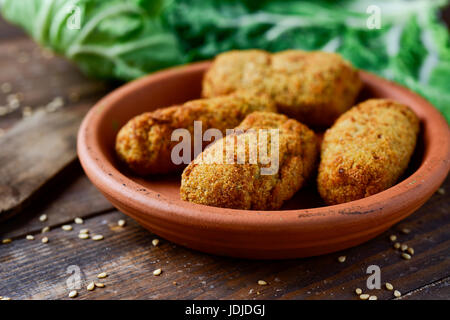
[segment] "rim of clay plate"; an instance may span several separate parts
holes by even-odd
[[[135,90],[148,86],[180,72],[197,72],[207,69],[211,62],[202,62],[158,72],[127,84],[115,90],[96,104],[85,117],[80,128],[78,138],[78,154],[83,167],[91,181],[107,196],[136,211],[168,221],[175,221],[179,224],[196,226],[201,225],[205,228],[218,228],[222,230],[243,230],[256,229],[260,231],[281,230],[288,231],[316,230],[318,239],[324,237],[323,232],[352,225],[352,231],[356,232],[366,229],[376,229],[388,221],[396,222],[404,218],[406,211],[420,207],[442,183],[448,173],[450,165],[450,134],[448,124],[438,111],[424,99],[405,88],[367,72],[360,71],[361,77],[365,83],[383,90],[395,90],[409,101],[412,108],[421,119],[424,141],[424,156],[420,167],[411,175],[399,183],[384,191],[366,198],[342,204],[308,209],[267,211],[229,209],[206,206],[168,198],[150,189],[141,190],[142,186],[130,179],[115,168],[102,151],[102,138],[99,128],[105,113],[117,99],[132,95]]]

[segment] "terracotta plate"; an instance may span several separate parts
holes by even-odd
[[[335,251],[357,245],[378,235],[419,208],[436,191],[447,175],[450,165],[450,134],[448,124],[438,111],[422,98],[406,89],[369,73],[361,72],[365,87],[360,100],[370,97],[392,98],[411,106],[423,122],[418,145],[407,172],[395,186],[383,192],[360,200],[333,206],[325,206],[318,195],[314,183],[302,190],[279,211],[252,211],[227,209],[198,205],[182,201],[179,196],[180,174],[142,178],[135,176],[119,165],[115,157],[114,148],[115,137],[120,127],[132,117],[141,113],[200,97],[202,76],[210,63],[204,62],[163,71],[130,83],[114,91],[93,107],[85,118],[79,131],[78,142],[78,154],[83,167],[91,181],[117,208],[160,236],[183,246],[214,254],[250,258],[274,259],[313,256]]]

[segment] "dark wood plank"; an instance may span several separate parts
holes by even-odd
[[[254,261],[235,259],[204,254],[161,240],[160,246],[153,247],[151,241],[155,236],[128,218],[125,228],[117,227],[117,220],[125,216],[116,210],[86,219],[84,225],[74,225],[74,231],[68,232],[57,228],[46,234],[51,240],[47,245],[39,242],[43,235],[37,234],[34,242],[22,238],[5,245],[0,245],[0,295],[9,296],[15,299],[65,299],[68,293],[66,267],[76,264],[81,269],[83,283],[78,299],[357,299],[353,289],[359,287],[364,289],[367,277],[366,268],[373,264],[380,266],[382,283],[388,281],[404,294],[415,292],[450,275],[450,242],[448,235],[450,220],[448,209],[450,205],[448,195],[436,194],[420,209],[410,217],[379,237],[359,246],[341,252],[318,257],[280,261]],[[415,248],[415,255],[408,261],[402,259],[398,251],[394,250],[388,238],[391,233],[396,233],[401,241]],[[111,275],[104,280],[106,288],[88,292],[84,286],[103,270]],[[103,234],[106,238],[102,241],[82,240],[76,237],[79,228],[89,228],[92,232]],[[446,288],[446,282],[438,286],[427,288],[427,297],[439,297]],[[369,291],[382,299],[393,299],[392,292],[383,289]],[[407,226],[413,231],[405,236],[397,230]],[[152,271],[162,267],[163,273],[160,277],[153,276]],[[336,258],[341,255],[347,255],[347,262],[339,263]],[[256,285],[259,279],[267,280],[268,286]],[[445,188],[450,191],[450,178],[445,181]]]
[[[21,38],[0,43],[0,89],[0,107],[7,108],[7,113],[0,116],[0,128],[6,130],[21,120],[25,108],[34,111],[47,107],[55,98],[61,100],[66,108],[75,104],[83,102],[92,104],[113,87],[97,80],[86,78],[74,65],[63,58],[52,54],[48,51],[41,48],[29,38]],[[16,100],[16,108],[10,108],[10,99]],[[3,90],[4,84],[8,90]]]
[[[410,292],[404,296],[398,299],[405,300],[450,300],[450,277],[446,277],[446,278],[430,284],[423,287]]]
[[[9,23],[3,19],[0,14],[0,42],[7,41],[14,38],[23,37],[25,36],[25,33],[19,28]]]
[[[83,117],[90,107],[90,104],[82,104],[51,113],[40,111],[25,119],[8,131],[0,140],[0,188],[0,218],[9,217],[23,208],[34,194],[50,180],[56,176],[61,170],[76,159],[76,137],[77,131]]]
[[[44,226],[48,226],[52,228],[67,223],[72,223],[76,217],[86,218],[99,213],[112,210],[114,206],[94,187],[83,173],[80,164],[76,162],[65,170],[63,175],[51,183],[51,185],[40,193],[40,197],[33,202],[33,206],[26,209],[19,215],[0,224],[0,238],[14,238],[23,237],[27,234],[32,234],[39,233]],[[47,215],[47,220],[43,223],[38,218],[43,214]]]

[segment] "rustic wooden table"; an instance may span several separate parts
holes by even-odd
[[[0,210],[16,216],[0,223],[0,239],[12,238],[12,243],[0,245],[0,295],[17,299],[66,299],[76,270],[80,271],[81,288],[77,299],[356,299],[355,288],[360,287],[381,299],[394,299],[393,292],[383,289],[366,290],[367,269],[371,264],[381,267],[381,282],[391,282],[403,295],[400,299],[450,299],[450,178],[441,186],[448,193],[437,193],[418,211],[387,232],[364,244],[341,252],[313,258],[279,261],[249,261],[215,256],[193,251],[161,239],[158,246],[153,246],[151,241],[157,237],[117,210],[93,187],[82,171],[75,155],[75,129],[84,114],[93,103],[114,87],[84,77],[68,62],[43,51],[20,31],[0,20],[0,105],[8,105],[0,119],[0,172],[11,185],[20,185],[21,189],[17,190],[6,183],[0,186]],[[413,247],[415,252],[411,260],[403,260],[388,238],[395,233],[399,241]],[[101,281],[107,286],[88,292],[85,286],[101,272],[107,272],[109,276]],[[102,241],[83,240],[78,238],[78,230],[86,228],[105,237]],[[44,156],[30,155],[19,157],[25,148],[33,149],[45,140]],[[33,168],[46,171],[47,177],[37,176]],[[72,224],[73,231],[63,231],[61,225]],[[83,217],[84,223],[80,225],[73,222],[75,217]],[[126,219],[126,225],[122,228],[117,225],[118,219]],[[412,232],[405,235],[399,231],[407,226]],[[152,271],[159,268],[163,270],[160,276],[154,276]],[[263,287],[256,283],[262,278],[269,284]],[[344,263],[336,261],[341,254],[347,257]],[[47,214],[48,220],[41,223],[39,216]],[[42,235],[41,229],[49,225],[50,231]],[[26,235],[33,235],[35,240],[27,240]],[[49,243],[40,242],[44,237],[48,237]],[[30,170],[22,171],[23,166],[29,166]],[[19,137],[23,143],[17,147]],[[16,206],[14,210],[4,209]]]

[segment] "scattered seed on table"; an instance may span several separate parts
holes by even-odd
[[[41,239],[41,242],[45,244],[49,242],[49,241],[48,237],[45,237]]]
[[[377,296],[373,295],[371,295],[368,300],[377,300],[378,299]]]
[[[39,218],[39,221],[43,222],[47,220],[48,218],[46,214],[42,214]]]
[[[95,283],[93,282],[89,283],[87,286],[87,290],[89,291],[93,291],[95,288]]]
[[[90,236],[87,234],[81,233],[77,236],[81,239],[88,239]]]
[[[411,247],[410,246],[407,250],[407,251],[410,255],[414,255],[414,249]]]
[[[402,252],[403,251],[405,251],[409,248],[408,247],[406,244],[402,244],[400,248]]]
[[[361,295],[362,293],[362,289],[358,288],[357,289],[356,287],[355,292],[357,295]]]
[[[70,292],[68,296],[70,297],[68,298],[75,298],[78,294],[79,293],[75,290],[74,290]]]
[[[83,222],[84,222],[82,218],[76,217],[74,220],[75,223],[78,224],[83,224]]]
[[[71,225],[63,225],[62,228],[64,231],[71,231],[73,229]]]
[[[95,235],[91,238],[95,241],[99,241],[104,239],[103,235]]]
[[[12,88],[11,84],[7,82],[3,83],[2,82],[1,88],[2,92],[6,94],[11,92]]]
[[[342,263],[346,261],[346,256],[339,256],[338,259],[339,262]]]
[[[408,234],[412,231],[408,228],[404,228],[400,231],[404,234]]]
[[[122,227],[126,225],[126,221],[122,219],[120,219],[117,224],[118,224],[118,226]]]
[[[8,239],[3,239],[2,242],[2,244],[8,244],[12,242],[12,239],[6,238]]]
[[[365,300],[369,299],[370,295],[368,294],[363,294],[359,295],[359,297],[361,300]]]
[[[400,291],[396,290],[394,292],[394,296],[396,297],[400,297],[401,295]]]
[[[33,235],[27,235],[26,238],[28,240],[34,240],[35,239]]]
[[[102,279],[107,277],[109,275],[105,272],[103,272],[99,274],[98,273],[97,278]]]
[[[445,194],[445,189],[443,188],[439,188],[437,191],[438,194],[443,195]]]
[[[173,285],[177,285],[177,282],[175,281],[172,282]]]
[[[89,232],[89,230],[87,229],[82,229],[78,232],[81,234],[88,234]]]
[[[267,282],[263,280],[258,280],[258,285],[264,286],[267,285]]]
[[[395,250],[396,249],[399,249],[401,246],[402,245],[398,242],[397,241],[394,245]]]
[[[406,253],[402,253],[402,258],[406,260],[410,260],[411,259],[411,255],[410,255]]]
[[[104,288],[105,286],[105,284],[103,283],[97,282],[96,281],[95,286],[99,288]]]
[[[158,246],[159,242],[159,239],[153,239],[152,242],[153,247],[154,246]]]
[[[44,227],[41,231],[41,233],[45,233],[50,231],[50,228],[51,227],[48,226]]]
[[[395,242],[397,240],[397,236],[395,235],[391,235],[389,238],[391,242]]]
[[[153,275],[155,276],[159,276],[162,272],[162,269],[157,269],[153,271]]]
[[[388,290],[392,291],[394,288],[392,284],[387,282],[385,285],[387,290]]]

